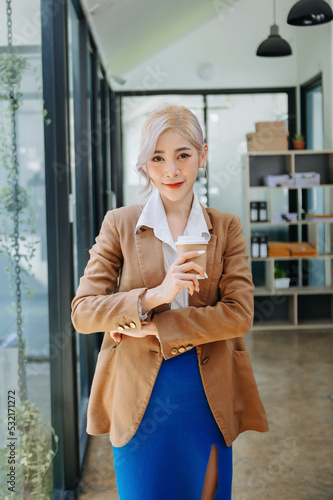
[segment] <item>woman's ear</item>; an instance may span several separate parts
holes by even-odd
[[[203,145],[202,152],[200,158],[200,163],[199,168],[203,168],[205,166],[207,159],[208,146],[205,142]]]

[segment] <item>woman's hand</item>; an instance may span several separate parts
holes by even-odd
[[[162,283],[155,289],[162,298],[164,303],[171,303],[182,288],[188,288],[191,295],[195,292],[199,292],[199,282],[196,276],[196,274],[201,276],[203,278],[207,277],[202,267],[194,261],[188,260],[198,256],[202,253],[199,251],[191,251],[184,253],[176,259],[174,263],[170,266],[166,275]],[[197,271],[195,275],[187,272],[191,270]]]
[[[158,332],[155,324],[153,320],[153,318],[149,323],[142,325],[142,330],[137,329],[133,329],[125,330],[120,333],[119,331],[112,331],[111,330],[110,335],[116,342],[120,342],[122,339],[122,335],[126,335],[137,338],[142,338],[148,335],[151,335],[156,336]]]
[[[145,294],[142,298],[142,307],[146,301],[149,305],[147,309],[155,307],[160,304],[165,303],[171,303],[182,288],[188,288],[191,295],[196,291],[199,292],[199,282],[195,275],[199,274],[203,278],[207,277],[202,267],[194,261],[189,260],[201,254],[199,251],[186,252],[179,256],[169,268],[167,273],[161,285],[153,289],[147,290]],[[141,330],[137,329],[132,329],[124,330],[120,332],[116,330],[110,332],[111,337],[117,342],[122,341],[122,335],[126,335],[138,338],[142,338],[148,335],[152,335],[156,336],[158,332],[153,319],[148,323],[143,325]],[[191,270],[196,271],[196,274],[188,273]],[[149,303],[150,299],[153,304]]]
[[[119,343],[122,339],[122,334],[117,331],[112,331],[108,332],[110,333],[111,338],[115,341]]]

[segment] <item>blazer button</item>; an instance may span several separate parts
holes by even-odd
[[[124,329],[122,325],[118,325],[118,328],[117,329],[121,331],[125,330]]]
[[[208,362],[210,359],[210,357],[205,357],[202,361],[202,363],[203,365],[207,363],[208,363]]]
[[[173,348],[171,351],[171,354],[174,355],[178,354],[178,349],[177,348]]]
[[[124,324],[124,328],[127,330],[131,328],[130,327],[128,324]]]
[[[185,347],[182,346],[178,349],[179,353],[184,353],[186,351]]]
[[[136,325],[133,321],[131,322],[130,323],[130,327],[134,329],[135,327],[136,329]]]
[[[189,350],[193,348],[193,344],[192,346],[191,344],[187,346],[186,349],[187,350]]]

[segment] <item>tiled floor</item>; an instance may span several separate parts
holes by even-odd
[[[252,432],[247,432],[239,436],[233,445],[234,465],[233,500],[333,500],[333,331],[282,332],[248,334],[245,339],[250,352],[254,370],[259,389],[270,423],[270,432],[263,434]],[[116,485],[112,463],[112,449],[107,436],[91,438],[85,467],[80,487],[79,500],[118,500]]]

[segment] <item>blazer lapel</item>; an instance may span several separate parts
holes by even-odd
[[[153,229],[143,225],[134,236],[137,254],[144,285],[148,289],[156,287],[160,285],[164,279],[166,275],[164,267],[162,243],[154,234]],[[162,312],[169,309],[169,304],[162,304],[154,309],[157,312]]]

